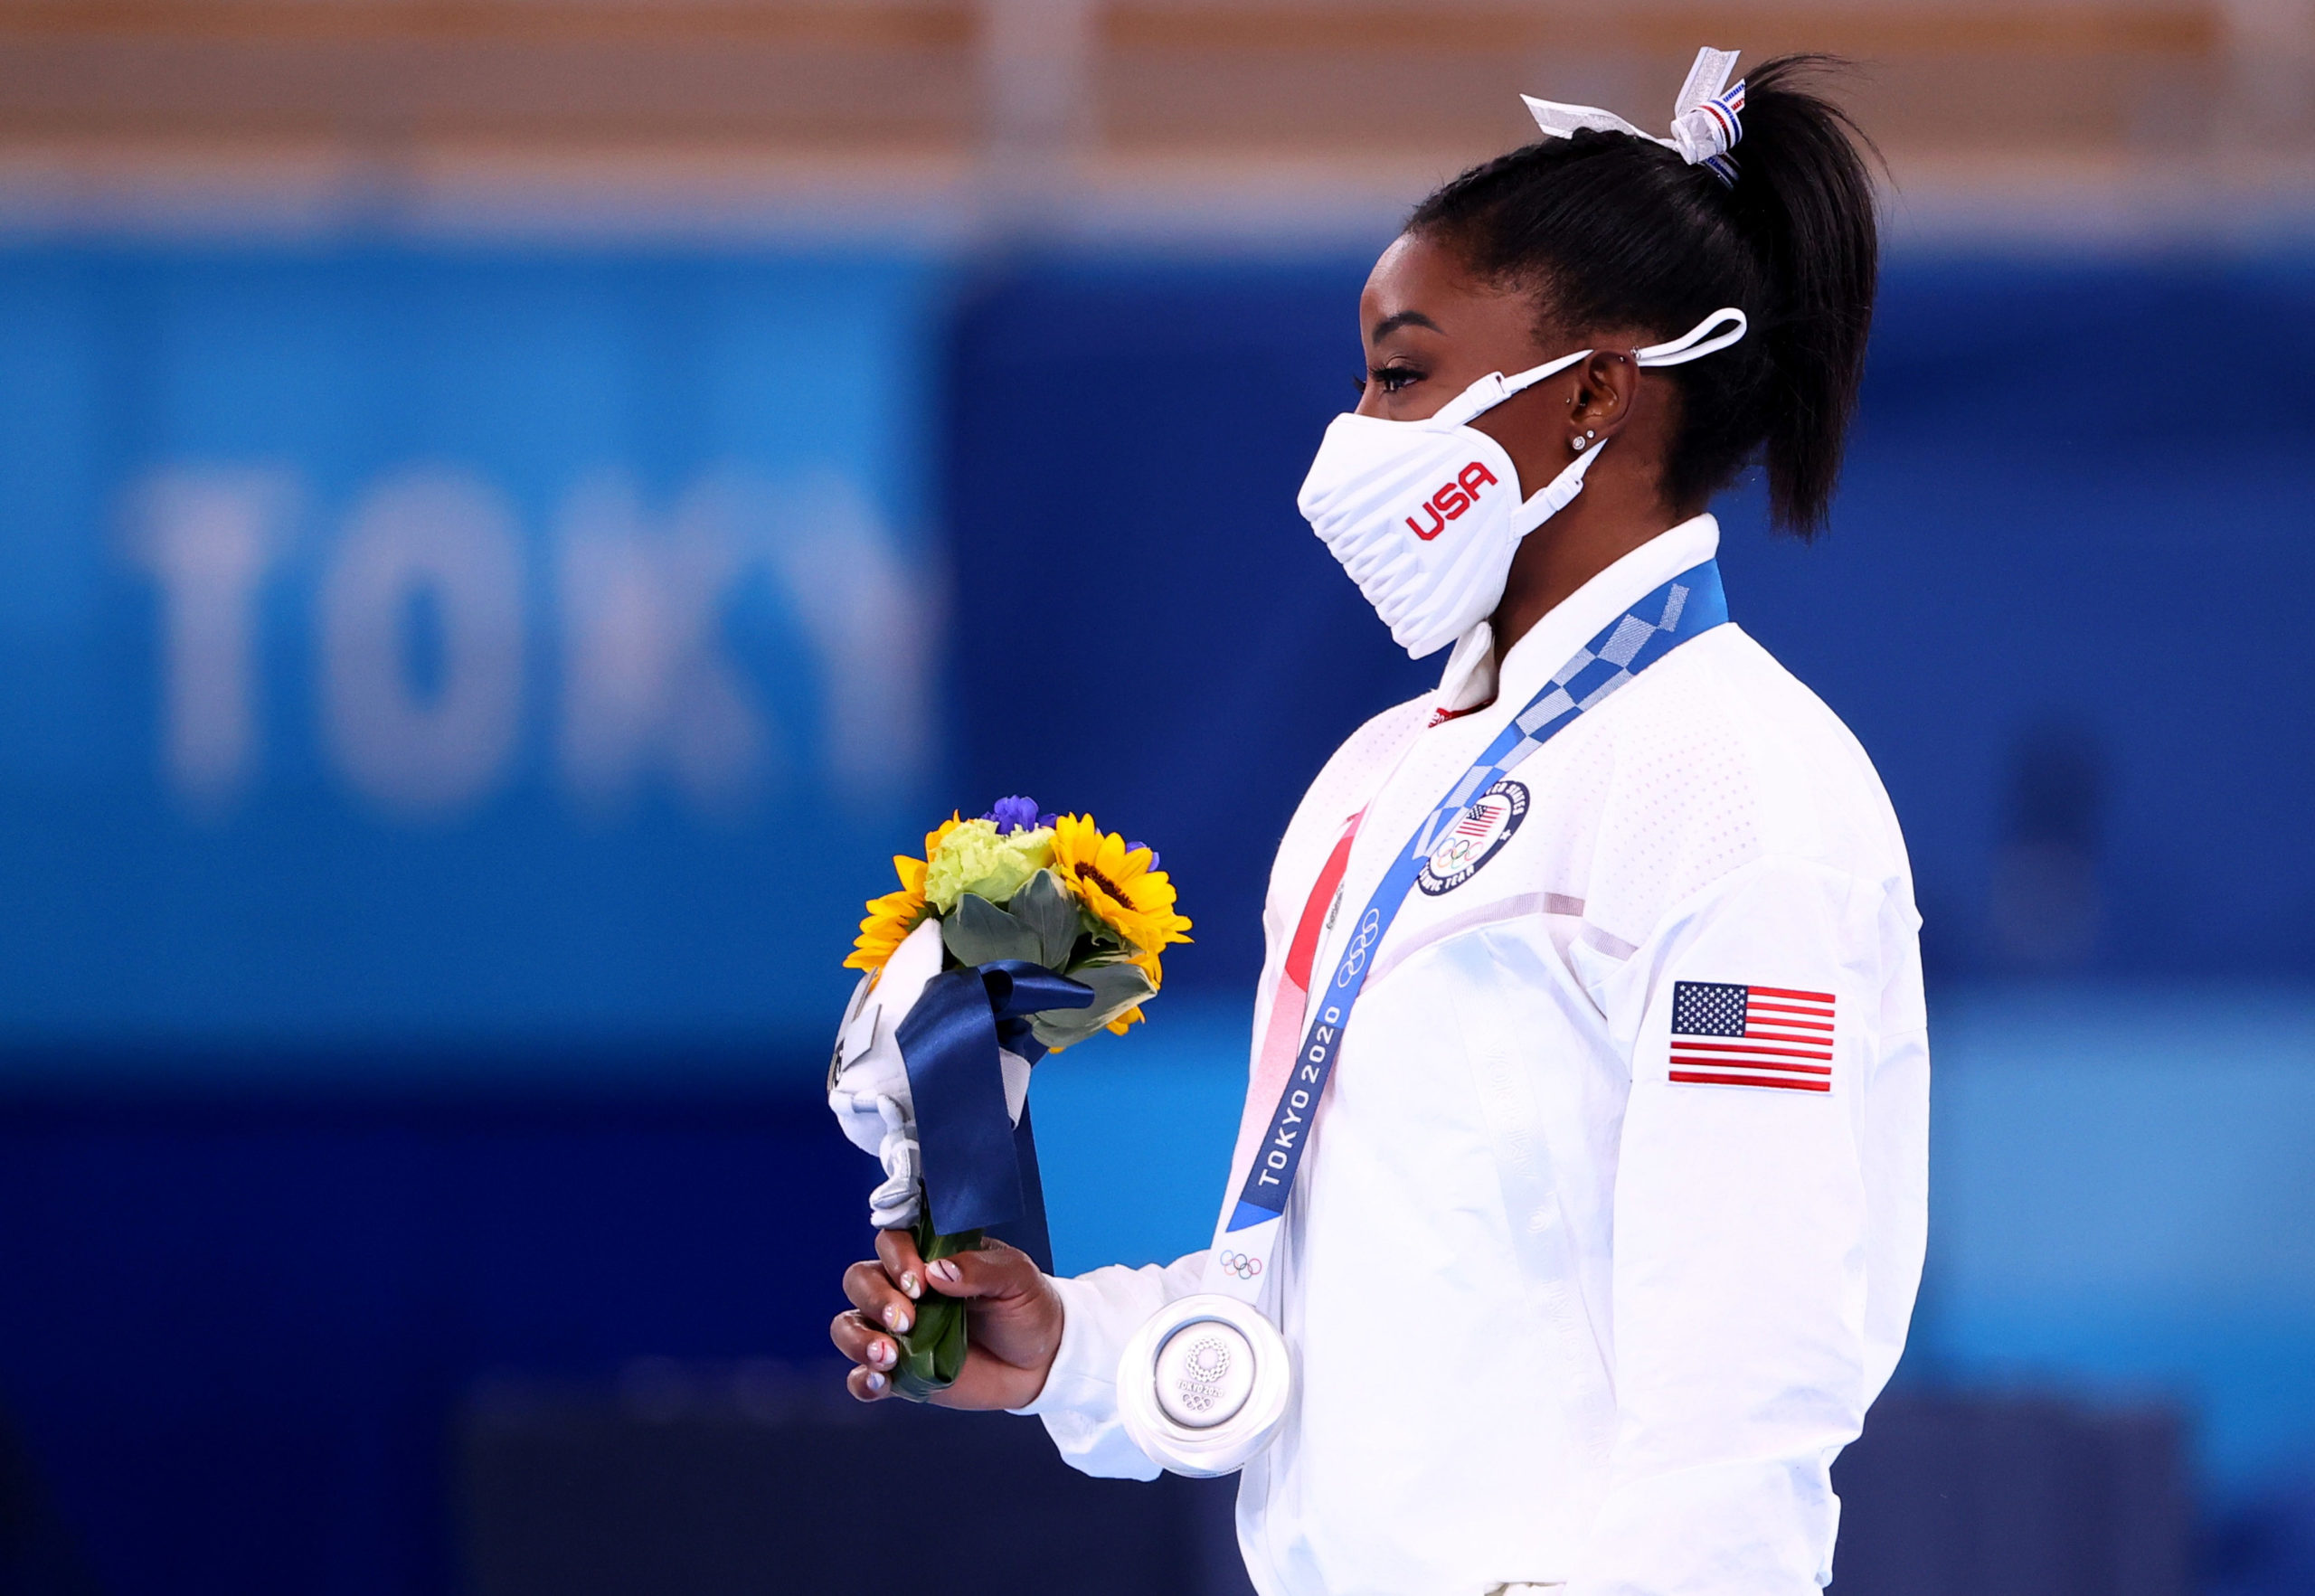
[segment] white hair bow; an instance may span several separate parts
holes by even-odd
[[[1677,152],[1688,164],[1707,165],[1724,183],[1734,184],[1737,169],[1728,152],[1741,140],[1745,83],[1724,88],[1740,52],[1701,48],[1676,101],[1670,137],[1650,136],[1612,113],[1602,109],[1521,96],[1545,134],[1564,137],[1584,129],[1619,132],[1648,139]]]

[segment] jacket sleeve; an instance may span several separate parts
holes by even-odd
[[[1629,1038],[1631,1079],[1615,1176],[1611,1327],[1618,1420],[1602,1505],[1577,1563],[1567,1596],[1808,1596],[1828,1581],[1838,1509],[1828,1472],[1895,1359],[1876,1342],[1895,1296],[1908,1312],[1918,1271],[1925,1157],[1926,1055],[1917,1033],[1898,1038],[1892,1080],[1881,1083],[1888,989],[1909,977],[1915,926],[1908,893],[1800,860],[1759,859],[1672,911],[1616,974],[1596,987],[1620,1040]],[[1791,1072],[1697,1064],[1695,1060],[1743,1060],[1746,1025],[1757,1030],[1792,993],[1831,996],[1830,1048],[1793,1047],[1765,1056]],[[1721,1005],[1701,1028],[1726,1028],[1733,998],[1738,1036],[1671,1038],[1681,984],[1691,982],[1683,1033],[1697,1030],[1701,999]],[[1783,1086],[1695,1080],[1715,1073]],[[1905,1163],[1904,1170],[1868,1169],[1874,1160]],[[1884,1087],[1899,1103],[1867,1106]]]
[[[1120,1422],[1115,1380],[1123,1347],[1148,1317],[1170,1301],[1197,1290],[1206,1252],[1203,1249],[1167,1266],[1107,1267],[1079,1277],[1052,1280],[1064,1309],[1063,1336],[1044,1388],[1032,1402],[1014,1412],[1041,1417],[1064,1460],[1082,1472],[1099,1478],[1155,1479],[1163,1470],[1134,1445]]]

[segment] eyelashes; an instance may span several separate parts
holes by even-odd
[[[1370,382],[1379,385],[1385,394],[1394,394],[1422,379],[1424,373],[1411,367],[1393,365],[1375,369],[1370,372],[1359,373],[1354,377],[1354,388],[1363,397]]]

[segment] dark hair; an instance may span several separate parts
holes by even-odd
[[[1842,109],[1810,89],[1838,61],[1818,55],[1787,55],[1748,72],[1734,184],[1665,146],[1622,133],[1589,131],[1543,140],[1477,166],[1437,190],[1412,212],[1406,231],[1443,242],[1483,278],[1532,288],[1546,317],[1564,332],[1636,326],[1662,340],[1678,335],[1723,305],[1744,309],[1749,335],[1729,349],[1662,372],[1679,383],[1682,418],[1666,471],[1666,494],[1677,503],[1725,487],[1758,452],[1764,458],[1773,523],[1807,539],[1823,528],[1857,396],[1876,285],[1878,250],[1873,185],[1861,152],[1874,147]]]

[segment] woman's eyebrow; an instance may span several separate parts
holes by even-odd
[[[1418,310],[1406,310],[1384,318],[1375,326],[1370,338],[1376,342],[1404,326],[1419,326],[1443,334],[1443,328],[1427,316]]]

